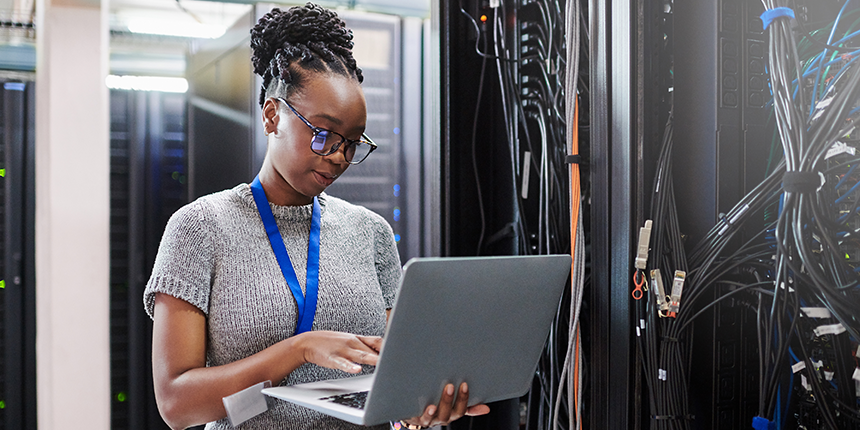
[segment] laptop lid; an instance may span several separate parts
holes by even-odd
[[[364,423],[373,424],[420,415],[428,404],[437,404],[447,382],[457,386],[464,381],[469,384],[469,404],[473,405],[522,396],[528,391],[570,272],[571,260],[569,255],[539,256],[449,257],[412,259],[405,266],[400,290],[390,318],[373,385],[366,404]]]

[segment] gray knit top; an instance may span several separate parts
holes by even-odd
[[[297,306],[272,250],[249,186],[242,184],[234,188],[202,197],[178,210],[168,222],[143,299],[146,311],[152,318],[155,293],[164,293],[186,301],[200,309],[208,319],[207,366],[216,366],[226,364],[254,354],[292,335],[297,325]],[[313,330],[330,330],[365,335],[382,336],[386,321],[386,310],[392,307],[401,269],[392,229],[383,218],[367,209],[323,193],[319,197],[321,209],[321,228],[318,301]],[[241,429],[345,429],[362,428],[284,401],[270,400],[270,410],[240,425]],[[299,282],[304,290],[306,280],[307,252],[312,206],[279,206],[270,204]],[[284,381],[272,381],[273,386],[352,376],[342,371],[306,364],[293,371]],[[207,425],[207,430],[231,428],[226,418]]]

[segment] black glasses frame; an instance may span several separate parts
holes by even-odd
[[[360,145],[364,144],[369,145],[370,149],[361,159],[346,160],[351,164],[358,164],[365,160],[378,146],[364,133],[362,133],[361,139],[353,140],[347,138],[339,133],[326,129],[314,126],[287,101],[283,98],[277,96],[277,99],[285,103],[296,116],[306,125],[310,128],[313,133],[314,137],[311,141],[311,149],[316,155],[325,156],[333,154],[338,151],[345,141],[347,144],[346,149],[351,145]],[[340,140],[337,144],[334,144],[328,152],[321,152],[314,149],[313,145],[314,141],[320,134],[325,132],[329,135],[339,136]],[[344,157],[348,153],[344,149]]]

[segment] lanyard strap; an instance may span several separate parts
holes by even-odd
[[[258,177],[256,177],[250,187],[276,259],[296,301],[298,313],[298,320],[295,335],[312,330],[317,304],[319,276],[320,223],[320,207],[316,195],[313,200],[311,226],[309,238],[306,285],[306,293],[303,293],[270,207],[264,191]]]

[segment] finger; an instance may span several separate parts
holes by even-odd
[[[484,415],[490,412],[490,407],[484,404],[481,404],[473,406],[467,408],[465,415],[470,416],[475,416]]]
[[[468,392],[468,387],[467,383],[463,382],[460,386],[460,390],[453,408],[452,415],[451,413],[452,420],[456,420],[465,415],[467,408],[469,395]]]
[[[370,365],[375,366],[378,362],[379,355],[378,355],[377,351],[371,349],[362,343],[358,348],[353,348],[348,351],[346,355],[346,358],[356,363]]]
[[[430,426],[437,411],[437,407],[434,405],[428,405],[421,417],[420,416],[418,420],[421,426],[428,427]]]
[[[330,366],[325,366],[330,368],[342,370],[349,373],[358,373],[362,371],[362,367],[354,362],[347,359],[343,357],[332,355],[334,356],[329,356],[329,360]]]
[[[439,404],[437,413],[435,419],[436,417],[437,422],[445,424],[451,420],[451,415],[453,407],[454,401],[455,388],[453,384],[447,384],[444,388]]]
[[[357,336],[364,344],[373,350],[377,352],[381,350],[383,339],[377,336]]]

